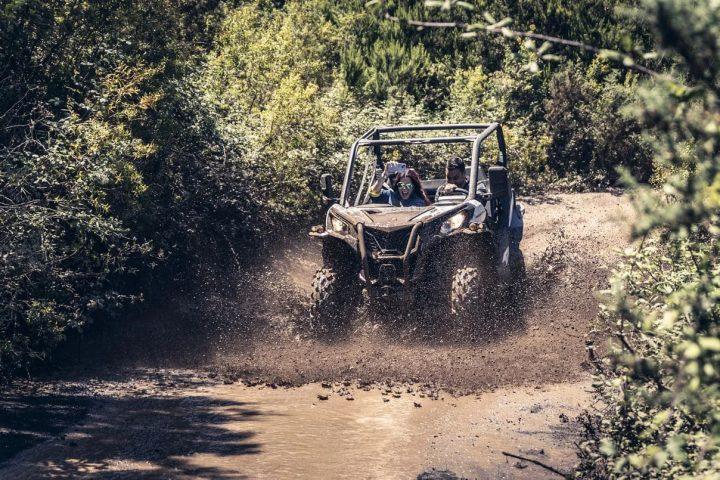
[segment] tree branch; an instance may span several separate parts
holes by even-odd
[[[542,462],[532,459],[513,454],[508,452],[502,451],[501,453],[506,456],[525,461],[532,463],[541,467],[562,477],[569,480],[573,478],[573,477],[570,473],[564,472],[546,464]]]
[[[597,54],[611,53],[623,56],[623,65],[627,68],[647,75],[654,78],[669,78],[649,68],[636,64],[632,58],[628,56],[612,50],[602,49],[583,42],[546,35],[533,32],[512,30],[506,27],[482,26],[478,24],[471,24],[463,22],[445,22],[423,21],[407,19],[402,19],[385,11],[385,18],[391,21],[412,26],[419,28],[447,28],[464,30],[468,32],[473,32],[481,28],[487,32],[508,37],[516,37],[527,38],[549,42],[555,44],[577,48]],[[627,61],[631,63],[624,63]]]

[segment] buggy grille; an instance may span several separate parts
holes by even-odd
[[[410,228],[388,232],[368,228],[365,230],[366,242],[369,251],[374,255],[381,254],[398,255],[402,255],[405,251],[411,230]]]

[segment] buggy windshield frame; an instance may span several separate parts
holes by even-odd
[[[495,133],[500,154],[496,165],[508,168],[508,162],[502,128],[498,122],[492,123],[466,124],[384,126],[372,128],[354,142],[350,150],[349,161],[345,172],[339,205],[350,207],[350,192],[354,169],[360,148],[372,148],[378,165],[382,165],[382,146],[472,143],[472,152],[469,183],[469,188],[466,201],[475,199],[478,180],[478,167],[482,143]],[[431,137],[425,136],[406,138],[387,138],[387,134],[407,132],[452,131],[465,130],[478,132],[470,135],[440,136]]]

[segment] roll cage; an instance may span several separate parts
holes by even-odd
[[[466,200],[473,200],[476,194],[479,160],[482,143],[495,132],[500,154],[497,164],[507,169],[508,163],[502,129],[499,123],[494,122],[485,124],[456,124],[434,125],[394,126],[384,126],[372,128],[357,140],[352,145],[339,200],[339,204],[345,207],[349,207],[351,183],[359,149],[363,147],[372,147],[376,158],[376,165],[383,166],[381,146],[441,144],[458,143],[472,143],[472,152],[468,194]],[[475,134],[466,136],[425,137],[401,138],[381,138],[385,134],[407,132],[450,131],[448,130],[467,130],[480,132]]]

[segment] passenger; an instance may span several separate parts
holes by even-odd
[[[469,182],[465,174],[465,164],[462,158],[453,155],[446,163],[446,183],[438,188],[435,197],[436,202],[440,196],[446,195],[450,195],[457,189],[461,189],[467,192],[469,188]]]
[[[409,169],[401,176],[395,175],[388,179],[387,171],[389,167],[396,162],[387,162],[381,174],[377,176],[375,183],[370,188],[371,203],[384,204],[388,204],[393,206],[414,207],[418,207],[430,205],[431,203],[423,187],[419,176],[415,170]],[[390,189],[383,187],[385,181],[389,179]]]

